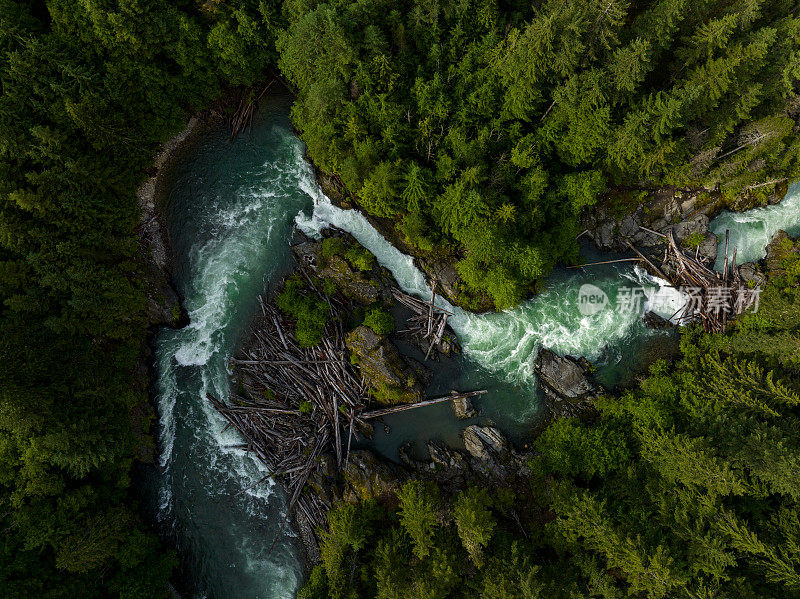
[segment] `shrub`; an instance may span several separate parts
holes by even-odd
[[[361,271],[369,271],[375,266],[376,260],[373,254],[363,247],[359,245],[352,245],[345,253],[345,257],[350,264],[355,268]]]
[[[395,330],[395,324],[393,315],[381,308],[377,307],[368,311],[364,319],[363,324],[369,327],[378,335],[387,335]]]
[[[695,249],[704,241],[705,237],[702,233],[698,232],[693,233],[683,241],[683,245],[688,248]]]
[[[323,258],[328,258],[345,253],[346,245],[343,239],[339,237],[331,237],[323,239],[322,243],[322,247],[321,251]]]
[[[328,304],[315,296],[307,295],[302,281],[296,274],[286,280],[283,291],[277,296],[276,303],[279,309],[296,320],[294,335],[300,347],[310,347],[318,344],[321,340],[328,317]]]

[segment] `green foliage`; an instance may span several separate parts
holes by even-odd
[[[279,34],[280,68],[298,91],[293,117],[313,160],[324,169],[338,174],[364,210],[376,216],[387,217],[411,245],[429,253],[440,247],[461,260],[466,299],[490,296],[498,308],[515,304],[557,263],[575,261],[577,218],[611,187],[720,186],[726,196],[766,194],[772,187],[752,187],[760,182],[800,177],[800,143],[796,134],[800,44],[792,2],[706,2],[691,6],[683,0],[584,2],[495,3],[409,0],[394,4],[345,1],[334,4],[287,1],[288,27]],[[517,258],[520,248],[534,243],[544,249],[536,268],[526,268]]]
[[[376,264],[376,260],[373,254],[368,250],[359,244],[350,246],[345,253],[345,257],[350,264],[355,268],[361,271],[369,271],[373,269]]]
[[[232,83],[254,82],[263,78],[273,30],[263,28],[267,14],[276,15],[274,3],[235,0],[213,14],[198,14],[198,5],[182,2],[27,2],[0,0],[0,309],[0,517],[5,541],[0,553],[0,586],[3,597],[163,597],[175,560],[137,516],[130,492],[132,463],[153,442],[149,437],[148,381],[139,368],[147,328],[146,273],[136,229],[141,215],[136,192],[161,143],[180,131],[191,112],[210,105],[227,77]]]
[[[394,331],[395,327],[394,317],[389,312],[379,307],[368,310],[364,319],[363,324],[371,328],[377,335],[387,335]]]
[[[401,597],[405,596],[522,598],[567,597],[795,597],[800,589],[800,555],[797,551],[800,450],[800,394],[796,374],[800,313],[796,288],[785,290],[773,281],[766,289],[760,311],[742,316],[725,335],[705,335],[699,327],[682,331],[682,354],[674,363],[656,362],[637,388],[596,400],[600,415],[592,425],[570,420],[556,420],[537,440],[529,458],[530,478],[517,477],[512,490],[498,483],[465,489],[448,496],[428,482],[410,479],[399,493],[400,506],[372,529],[376,550],[355,566],[358,571],[344,588],[354,596]],[[789,355],[775,355],[776,344],[789,351]]]
[[[696,232],[688,236],[683,242],[684,246],[690,249],[695,249],[704,241],[705,237],[704,233]]]
[[[484,560],[483,553],[490,541],[494,531],[496,523],[489,508],[491,501],[485,490],[470,486],[468,489],[459,493],[454,506],[453,515],[462,543],[474,564],[479,567],[483,565]]]
[[[286,279],[283,290],[276,298],[276,305],[281,311],[295,319],[296,323],[294,334],[296,340],[301,347],[312,347],[320,343],[329,315],[329,308],[327,303],[305,288],[305,284],[297,274]]]
[[[400,502],[400,520],[403,528],[413,541],[414,553],[420,560],[428,556],[433,545],[434,534],[438,525],[437,512],[440,506],[439,490],[434,484],[413,480],[404,484],[398,494],[398,498]]]
[[[347,250],[347,245],[341,237],[330,237],[323,239],[321,251],[323,258],[330,258],[337,255],[341,255]]]

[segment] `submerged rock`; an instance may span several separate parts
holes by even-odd
[[[550,350],[542,349],[535,360],[534,368],[545,396],[547,408],[553,417],[585,417],[594,413],[593,402],[602,392],[602,388],[595,382],[591,372],[591,366],[587,360],[574,358],[570,356],[561,356]]]

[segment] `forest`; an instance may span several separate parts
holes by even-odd
[[[800,22],[797,3],[789,0],[568,0],[564,1],[378,0],[316,2],[311,0],[0,0],[0,524],[0,594],[5,597],[163,597],[177,558],[141,519],[131,486],[131,470],[143,446],[151,443],[147,374],[140,368],[147,337],[144,273],[136,231],[140,216],[136,195],[160,144],[181,130],[189,117],[234,88],[250,88],[279,72],[296,94],[292,120],[317,167],[339,179],[356,204],[397,231],[418,253],[453,255],[464,283],[462,304],[477,305],[486,297],[499,309],[519,303],[556,264],[577,261],[577,220],[582,211],[613,195],[633,206],[656,187],[705,187],[725,200],[746,194],[756,203],[799,174]],[[768,310],[743,320],[730,335],[710,337],[687,331],[681,361],[658,366],[640,388],[606,402],[596,427],[560,422],[542,436],[530,492],[521,498],[469,489],[451,499],[420,483],[404,490],[399,511],[371,505],[343,507],[332,516],[324,565],[314,571],[305,596],[431,595],[477,592],[498,597],[592,594],[599,596],[796,597],[800,538],[797,507],[797,267],[772,290]],[[531,508],[523,519],[533,533],[520,539],[506,514],[521,501]],[[711,369],[720,385],[709,389],[703,374]]]

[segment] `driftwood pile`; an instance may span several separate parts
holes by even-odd
[[[359,427],[369,428],[368,420],[405,410],[485,393],[480,391],[427,400],[422,402],[368,410],[370,399],[365,382],[350,363],[345,343],[344,317],[352,306],[335,297],[328,297],[317,288],[302,264],[298,269],[314,292],[328,303],[330,315],[321,342],[313,348],[301,348],[293,334],[292,322],[271,303],[259,296],[261,313],[252,326],[249,339],[237,358],[230,360],[239,375],[240,395],[232,393],[227,403],[208,395],[215,408],[245,439],[241,448],[254,453],[271,473],[251,486],[256,485],[270,477],[279,477],[290,495],[286,516],[295,508],[303,514],[313,529],[324,526],[329,505],[315,493],[301,493],[304,487],[320,466],[322,454],[334,456],[338,470],[346,469],[353,439],[357,440]]]
[[[706,267],[698,258],[696,253],[692,256],[684,252],[677,244],[671,230],[664,236],[667,242],[664,263],[671,263],[676,269],[676,280],[673,284],[680,288],[687,297],[687,302],[679,316],[679,320],[701,321],[706,332],[724,332],[727,327],[729,318],[740,314],[754,302],[760,290],[750,289],[742,278],[736,263],[736,247],[729,260],[729,231],[726,231],[724,268],[721,273]]]
[[[675,276],[670,278],[630,244],[629,247],[660,276],[685,295],[686,304],[671,317],[677,317],[677,321],[700,321],[707,333],[724,332],[729,322],[729,317],[738,316],[757,301],[760,290],[749,288],[745,283],[736,264],[737,251],[735,247],[729,260],[729,230],[725,235],[725,258],[722,272],[718,272],[706,266],[698,257],[699,249],[692,255],[684,251],[677,243],[671,229],[664,234],[641,227],[647,231],[662,237],[666,242],[663,263],[671,265],[675,268]]]
[[[253,98],[254,90],[246,88],[241,91],[238,106],[230,118],[230,126],[231,130],[230,139],[232,140],[245,131],[252,128],[253,118],[259,101],[275,82],[277,78],[274,78],[268,82],[255,98]]]
[[[231,360],[241,373],[240,382],[248,397],[232,396],[228,405],[212,399],[215,407],[244,437],[249,451],[253,451],[275,477],[281,477],[290,495],[289,511],[296,505],[312,524],[318,526],[324,524],[324,515],[330,506],[320,504],[315,494],[300,496],[303,487],[318,465],[318,458],[322,453],[333,450],[338,468],[346,464],[356,425],[364,421],[358,414],[368,400],[366,385],[353,371],[347,359],[341,319],[337,317],[339,308],[332,302],[330,306],[333,317],[329,319],[322,342],[314,348],[301,348],[293,337],[291,323],[276,307],[260,298],[262,317],[252,329],[253,342],[244,352],[243,358]]]
[[[677,321],[701,321],[706,332],[724,332],[729,324],[729,317],[740,315],[752,305],[757,305],[760,289],[751,289],[745,283],[736,264],[737,249],[734,247],[729,260],[729,231],[726,229],[724,266],[721,274],[704,265],[699,256],[699,245],[693,256],[685,251],[677,244],[671,229],[665,234],[641,226],[643,230],[661,237],[665,240],[664,265],[672,265],[675,270],[675,276],[669,276],[638,250],[629,241],[627,245],[638,257],[611,260],[576,266],[575,268],[620,262],[641,261],[648,265],[652,271],[683,293],[686,303],[669,320],[677,317]]]
[[[399,332],[406,332],[428,341],[429,346],[424,359],[427,360],[435,346],[443,352],[442,341],[447,323],[447,318],[453,314],[435,305],[435,298],[436,280],[431,286],[431,298],[428,303],[405,293],[396,288],[392,289],[393,297],[399,302],[413,311],[415,315],[408,319],[407,328]]]

